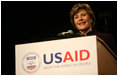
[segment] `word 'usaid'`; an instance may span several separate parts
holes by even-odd
[[[62,53],[60,52],[54,53],[56,54],[51,53],[50,56],[50,60],[47,60],[46,58],[46,54],[43,55],[44,59],[44,63],[47,64],[52,64],[50,63],[54,62],[53,60],[55,59],[55,64],[56,63],[61,63],[61,62],[65,63],[67,61],[71,61],[72,62],[80,60],[81,61],[88,60],[90,58],[90,54],[88,50],[81,50],[78,52],[79,51],[74,51],[74,55],[73,57],[69,51],[68,51],[65,53],[63,58],[61,57]],[[84,56],[85,55],[87,56]],[[49,58],[48,57],[48,59],[49,59]]]

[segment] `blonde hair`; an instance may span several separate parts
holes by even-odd
[[[91,25],[94,26],[95,24],[96,19],[94,13],[89,5],[85,3],[82,4],[80,3],[76,4],[75,4],[71,10],[70,13],[70,19],[73,26],[75,26],[74,21],[74,15],[81,9],[82,9],[86,10],[92,20],[92,21]]]

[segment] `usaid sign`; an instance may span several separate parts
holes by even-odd
[[[24,44],[17,45],[15,46],[16,60],[16,74],[21,75],[94,75],[98,74],[97,56],[96,38],[96,36],[88,36],[86,37],[80,37],[64,39],[56,40],[49,41],[39,42]]]

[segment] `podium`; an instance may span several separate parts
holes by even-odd
[[[117,62],[116,58],[117,58],[115,54],[113,52],[103,40],[98,37],[97,38],[97,48],[98,62],[98,74],[103,75],[113,75],[117,74]]]
[[[103,40],[98,37],[94,36],[88,36],[84,37],[79,37],[64,39],[47,41],[31,43],[24,44],[20,44],[15,46],[16,60],[16,74],[19,75],[99,75],[97,74],[104,75],[109,75],[116,74],[117,72],[117,62],[115,58],[116,57],[112,51]]]

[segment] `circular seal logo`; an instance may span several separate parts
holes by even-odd
[[[39,67],[41,63],[41,60],[38,54],[31,52],[29,53],[27,53],[24,57],[22,61],[22,65],[24,70],[29,73],[35,72]]]

